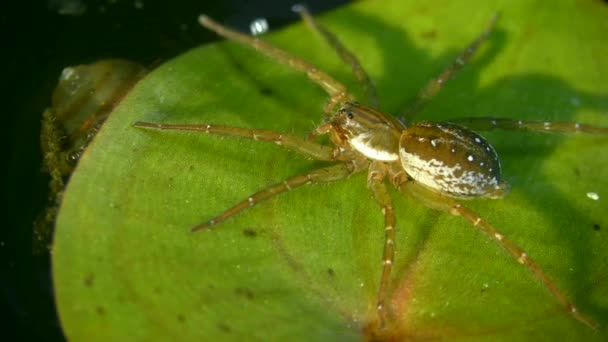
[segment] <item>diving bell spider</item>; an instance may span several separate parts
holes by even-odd
[[[232,30],[217,23],[205,15],[198,16],[200,24],[223,37],[240,42],[277,61],[303,73],[328,93],[330,98],[324,109],[324,122],[306,138],[266,130],[241,128],[208,124],[182,125],[136,122],[133,126],[165,130],[187,130],[225,136],[231,136],[274,143],[317,160],[337,162],[335,164],[292,177],[260,191],[203,224],[194,227],[191,231],[199,231],[215,225],[262,201],[301,186],[339,180],[368,169],[368,185],[384,216],[385,241],[382,261],[383,269],[377,296],[378,325],[383,326],[391,314],[386,302],[395,248],[395,215],[391,198],[387,190],[387,182],[403,193],[410,195],[431,208],[464,218],[474,227],[485,233],[508,252],[514,260],[528,269],[574,318],[595,329],[597,325],[593,320],[578,311],[574,305],[526,252],[476,213],[461,204],[459,200],[484,197],[495,199],[504,197],[509,187],[501,178],[501,167],[497,154],[492,146],[472,129],[488,130],[495,129],[552,132],[577,132],[607,134],[608,129],[575,123],[559,123],[489,118],[476,118],[437,122],[424,121],[409,123],[442,88],[449,79],[468,62],[478,48],[489,36],[497,20],[495,15],[484,31],[438,76],[430,81],[403,112],[404,121],[378,111],[375,87],[355,56],[330,32],[318,24],[303,6],[293,6],[305,22],[326,40],[344,62],[350,65],[354,74],[363,87],[369,102],[369,106],[357,103],[343,84],[307,62],[261,40]],[[315,136],[327,134],[332,144],[327,145],[316,142]]]

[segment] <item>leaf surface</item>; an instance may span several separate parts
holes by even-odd
[[[53,271],[59,314],[69,340],[354,340],[370,338],[381,267],[384,219],[367,189],[365,173],[338,182],[301,188],[262,203],[207,231],[191,234],[189,228],[206,221],[260,189],[326,164],[312,161],[273,144],[188,132],[142,130],[130,126],[135,121],[190,124],[216,124],[267,129],[304,136],[319,124],[327,96],[304,76],[232,41],[200,47],[166,63],[142,80],[116,109],[81,160],[69,184],[58,219],[53,252]],[[397,316],[393,328],[377,336],[383,339],[485,341],[542,340],[606,340],[608,321],[608,220],[605,202],[608,197],[608,159],[605,136],[565,135],[513,132],[485,132],[501,156],[504,174],[513,191],[504,199],[465,202],[525,249],[580,309],[605,327],[597,333],[570,317],[528,271],[516,263],[496,243],[458,218],[440,214],[392,190],[397,214],[397,253],[392,282],[391,302]],[[491,116],[533,120],[572,121],[608,126],[608,20],[608,8],[599,1],[452,1],[428,2],[384,0],[357,3],[317,18],[355,52],[377,85],[382,109],[394,114],[425,82],[439,73],[465,45],[480,33],[496,10],[503,15],[491,37],[470,64],[438,95],[419,118],[441,120],[466,116]],[[263,38],[311,62],[357,91],[355,79],[324,42],[300,23]],[[588,198],[588,192],[598,193],[599,201]]]

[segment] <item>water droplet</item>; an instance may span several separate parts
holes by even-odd
[[[252,35],[259,35],[267,32],[269,28],[268,21],[264,18],[258,18],[254,20],[253,20],[250,25],[250,31]]]
[[[596,201],[599,200],[599,195],[597,193],[593,192],[587,192],[587,197],[591,199]]]

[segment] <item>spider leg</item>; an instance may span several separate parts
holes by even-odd
[[[252,195],[219,215],[204,223],[196,226],[192,228],[192,232],[202,230],[217,224],[237,214],[245,209],[253,206],[262,201],[269,199],[282,193],[306,185],[329,182],[343,179],[354,173],[361,171],[366,164],[358,164],[356,161],[351,163],[345,163],[317,169],[304,174],[292,177],[280,183],[271,186]]]
[[[379,205],[384,216],[385,222],[384,226],[385,232],[385,238],[383,256],[382,261],[383,269],[377,297],[377,309],[380,328],[384,325],[388,313],[385,305],[392,268],[394,260],[395,242],[395,215],[392,200],[387,190],[384,180],[386,176],[386,168],[383,163],[375,161],[371,163],[368,176],[368,186],[372,192],[376,201]]]
[[[597,330],[600,326],[590,318],[580,312],[566,296],[544,272],[536,262],[520,247],[473,211],[463,206],[457,201],[453,199],[431,191],[413,182],[406,182],[400,188],[400,190],[405,190],[416,199],[421,201],[431,208],[449,213],[453,215],[462,217],[466,220],[475,228],[485,233],[509,253],[514,260],[528,269],[574,318],[593,329]]]
[[[318,32],[335,51],[344,62],[350,65],[353,73],[363,88],[364,92],[371,107],[378,108],[378,99],[376,89],[368,74],[361,65],[357,57],[342,44],[338,37],[317,22],[304,5],[299,4],[292,7],[293,11],[297,12],[312,30]]]
[[[300,58],[292,55],[285,51],[257,38],[235,31],[216,22],[207,16],[203,14],[198,17],[199,23],[204,27],[212,31],[225,38],[237,41],[243,44],[250,46],[259,52],[279,62],[304,73],[314,82],[326,91],[331,96],[325,108],[325,113],[329,115],[335,105],[339,103],[352,99],[352,97],[347,91],[346,87],[328,74],[320,70],[311,64]]]
[[[286,148],[300,153],[317,160],[322,160],[329,161],[353,159],[350,150],[345,150],[322,145],[310,140],[305,139],[289,134],[284,134],[270,130],[254,129],[250,129],[227,126],[203,124],[191,125],[169,124],[161,124],[139,121],[132,124],[134,126],[144,128],[148,128],[162,130],[179,130],[194,131],[217,135],[230,136],[254,140],[256,141],[273,142]]]
[[[503,130],[526,131],[553,133],[577,133],[600,134],[608,134],[608,128],[582,124],[575,122],[560,122],[538,121],[516,120],[512,119],[488,117],[475,117],[473,118],[464,118],[450,119],[449,122],[460,124],[475,130],[486,130],[488,131],[498,129]]]
[[[401,112],[401,116],[405,117],[408,120],[410,120],[423,109],[430,101],[460,69],[462,69],[475,53],[483,42],[487,40],[496,23],[499,14],[495,14],[492,18],[482,34],[469,44],[451,64],[436,77],[432,79],[421,89],[412,102],[409,103]]]

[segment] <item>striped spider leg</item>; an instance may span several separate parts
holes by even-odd
[[[437,192],[432,191],[414,182],[408,182],[399,186],[399,190],[411,196],[431,208],[448,213],[455,216],[459,216],[469,222],[471,226],[486,234],[508,252],[513,259],[526,268],[534,275],[550,293],[573,317],[592,329],[599,330],[599,324],[589,317],[579,311],[572,302],[568,298],[555,284],[536,262],[520,247],[478,214],[472,210],[464,206],[454,198]]]
[[[138,127],[165,130],[187,130],[275,143],[318,160],[333,161],[334,165],[314,170],[291,178],[256,193],[205,223],[195,226],[192,230],[197,231],[217,224],[262,201],[304,185],[336,181],[368,168],[368,185],[384,216],[385,239],[382,262],[383,268],[377,296],[378,327],[385,327],[391,315],[388,297],[392,265],[394,261],[396,220],[392,200],[387,190],[386,183],[392,184],[400,191],[417,199],[428,207],[462,217],[474,227],[489,235],[517,261],[529,270],[574,318],[593,328],[597,325],[589,318],[580,313],[534,261],[518,246],[477,214],[457,201],[474,198],[503,198],[509,186],[502,180],[500,162],[494,149],[485,139],[470,129],[451,122],[418,122],[408,126],[395,118],[375,109],[377,100],[374,86],[356,58],[336,37],[317,23],[304,7],[296,6],[296,10],[307,24],[320,34],[338,54],[343,61],[349,64],[373,105],[367,106],[354,102],[354,98],[341,83],[309,63],[257,38],[234,31],[215,22],[204,14],[199,17],[200,24],[226,38],[248,45],[275,60],[305,74],[328,93],[330,99],[324,108],[325,122],[315,129],[312,135],[328,134],[332,145],[321,145],[309,139],[267,130],[241,128],[206,124],[190,125],[161,124],[145,122],[133,123]],[[449,79],[466,64],[483,41],[487,39],[496,21],[496,15],[482,34],[471,43],[452,64],[423,88],[405,112],[408,121],[421,110],[442,88]],[[519,123],[502,119],[483,118],[479,119],[465,119],[463,123],[479,129],[503,129],[606,133],[606,129],[571,123],[540,124],[529,121]]]
[[[360,63],[357,57],[342,44],[338,37],[318,23],[312,16],[304,5],[298,4],[292,7],[292,10],[299,14],[306,24],[321,35],[326,41],[336,52],[341,59],[346,63],[350,65],[353,73],[363,89],[366,97],[367,103],[374,108],[378,108],[379,106],[378,98],[376,89],[370,77]]]
[[[409,121],[416,115],[422,111],[434,96],[438,94],[452,77],[465,66],[474,55],[481,45],[487,40],[494,28],[499,17],[498,12],[492,18],[482,34],[472,41],[457,57],[454,61],[450,64],[437,76],[431,79],[416,95],[413,100],[408,103],[403,110],[400,111],[400,116]]]
[[[561,122],[541,121],[519,120],[506,118],[484,117],[475,117],[471,118],[463,118],[449,119],[450,122],[463,125],[475,130],[481,130],[488,131],[497,129],[502,130],[525,131],[529,131],[551,133],[575,133],[598,134],[608,134],[608,128],[589,125],[576,122]]]
[[[220,24],[203,14],[201,14],[198,19],[199,23],[204,27],[216,33],[220,36],[228,39],[237,41],[243,44],[251,46],[256,50],[280,63],[307,74],[308,78],[325,90],[331,96],[324,110],[326,117],[330,117],[334,107],[341,102],[354,99],[348,92],[345,86],[326,73],[306,61],[272,45],[266,42],[245,34],[235,31]]]

